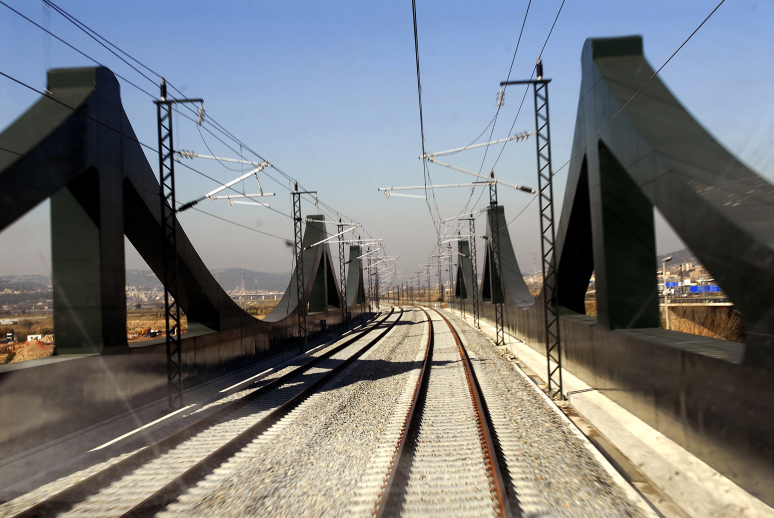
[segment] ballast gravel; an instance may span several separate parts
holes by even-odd
[[[643,515],[639,508],[628,499],[604,469],[591,455],[586,447],[570,428],[571,424],[562,419],[539,392],[537,387],[487,338],[455,315],[445,312],[446,316],[453,322],[472,360],[478,377],[492,387],[488,398],[495,397],[508,426],[496,429],[499,440],[520,444],[519,456],[526,470],[532,474],[533,482],[542,495],[541,504],[548,513],[540,516],[573,517],[639,517]]]
[[[413,324],[425,320],[421,311],[407,309],[402,318],[390,332],[367,353],[276,425],[168,508],[161,516],[331,516],[343,514],[352,500],[360,478],[367,468],[411,371],[419,368],[416,356],[423,342],[426,326]]]
[[[282,368],[270,373],[254,384],[246,384],[244,388],[200,407],[195,407],[178,418],[147,433],[131,437],[106,451],[110,451],[114,455],[97,457],[99,460],[90,466],[43,485],[32,491],[0,505],[0,518],[13,516],[57,493],[66,489],[124,459],[146,446],[164,438],[193,423],[217,411],[228,403],[246,396],[277,378],[282,376],[309,360],[302,358],[298,358]],[[340,344],[342,340],[334,340],[311,354],[311,358],[320,357]],[[386,314],[376,316],[373,322],[379,322]]]

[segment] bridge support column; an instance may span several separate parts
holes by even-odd
[[[611,152],[603,144],[589,153],[589,176],[594,249],[594,266],[596,279],[598,324],[607,329],[658,328],[660,323],[656,277],[656,252],[654,219],[652,205]]]
[[[52,281],[53,287],[55,344],[58,355],[100,353],[104,347],[126,346],[126,318],[123,233],[120,228],[114,228],[118,221],[101,221],[99,186],[96,178],[82,176],[51,196]]]

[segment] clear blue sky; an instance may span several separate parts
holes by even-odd
[[[59,1],[59,5],[184,90],[188,96],[204,98],[207,112],[242,140],[344,214],[362,223],[371,235],[384,238],[388,254],[401,256],[398,267],[412,273],[432,250],[436,233],[423,200],[381,196],[377,187],[422,184],[411,2],[149,2]],[[690,111],[735,154],[769,179],[774,178],[774,115],[772,51],[774,47],[774,7],[768,1],[728,0],[662,72],[663,79]],[[417,0],[427,151],[438,151],[469,144],[494,116],[498,85],[507,75],[528,2],[446,2]],[[567,0],[543,55],[547,76],[552,77],[551,108],[555,168],[569,159],[580,84],[580,53],[586,37],[643,34],[647,59],[657,69],[718,3],[714,0],[620,2]],[[180,219],[209,268],[240,267],[263,271],[290,271],[290,250],[282,242],[188,211]],[[0,70],[42,90],[47,68],[92,64],[0,5]],[[48,207],[44,204],[0,235],[0,247],[4,250],[0,274],[49,273]],[[4,0],[16,9],[152,93],[157,89],[53,12],[49,15],[38,0]],[[511,78],[528,77],[562,0],[533,1]],[[253,228],[292,239],[292,221],[268,210],[209,201],[205,209]],[[508,181],[535,186],[534,141],[508,145],[495,171],[498,177]],[[140,140],[155,146],[155,109],[148,97],[122,82],[123,103]],[[524,271],[532,270],[532,254],[539,248],[535,203],[510,228]],[[0,77],[0,129],[7,126],[36,100],[36,95]],[[493,138],[506,137],[522,96],[515,88],[508,92]],[[179,168],[179,200],[198,197],[214,185]],[[176,147],[208,153],[194,125],[181,119]],[[442,216],[456,215],[468,198],[466,190],[437,192]],[[528,195],[500,190],[509,220],[531,199]],[[288,190],[266,179],[264,188],[278,193],[269,203],[283,213],[291,212]],[[479,170],[484,152],[474,150],[448,159],[457,166]],[[468,182],[464,175],[432,166],[432,179],[439,183]],[[225,182],[237,175],[214,163],[197,162],[195,166]],[[513,132],[534,129],[529,98]],[[666,232],[659,230],[659,251],[670,251],[683,246]],[[233,156],[222,144],[206,138],[214,153]],[[128,268],[145,267],[134,253],[128,249]],[[561,202],[566,175],[559,174],[556,195]],[[495,153],[488,156],[483,171],[490,169]],[[306,203],[305,213],[316,212]]]

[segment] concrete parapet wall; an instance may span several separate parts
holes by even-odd
[[[73,355],[59,356],[0,366],[0,448],[0,460],[4,459],[85,428],[104,420],[165,397],[167,393],[166,354],[164,342],[151,345],[127,348],[114,354]],[[267,360],[281,352],[298,349],[296,319],[292,318],[267,326],[256,321],[256,325],[182,339],[182,355],[184,386],[191,387],[247,365]],[[319,333],[322,319],[326,320],[329,327],[341,324],[341,311],[333,310],[308,316],[308,328],[314,335]],[[354,306],[353,316],[360,314]]]

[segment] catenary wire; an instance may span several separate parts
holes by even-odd
[[[40,29],[83,56],[97,64],[104,67],[100,62],[80,50],[35,22],[10,6],[1,0],[0,3],[4,6]],[[116,76],[137,89],[152,97],[154,97],[151,93],[122,76],[114,72]]]
[[[529,0],[525,13],[517,42],[509,69],[506,81],[510,78],[523,34],[532,0]],[[491,141],[501,107],[499,104],[496,112],[490,124],[492,127],[489,140]],[[473,196],[475,188],[473,188],[466,203],[458,215],[462,214],[467,211]],[[485,150],[481,165],[478,173],[481,174],[488,152],[489,146],[487,146]],[[484,191],[483,188],[478,199],[474,205],[474,207],[478,204]],[[514,124],[509,131],[509,135],[510,135],[515,124],[515,119]],[[497,160],[492,168],[493,169],[497,162]],[[504,92],[507,88],[507,85],[504,89]],[[518,110],[521,111],[521,105]],[[486,131],[486,127],[482,134]],[[500,154],[502,154],[502,150],[501,148]],[[476,141],[481,136],[480,134]],[[522,105],[524,101],[522,98]]]
[[[436,222],[430,203],[430,199],[428,196],[427,187],[429,176],[426,157],[423,116],[420,66],[418,44],[418,37],[416,0],[412,0],[413,26],[417,83],[419,113],[420,123],[421,141],[425,198],[426,203],[437,234],[438,235],[440,231],[439,225]],[[431,187],[431,193],[437,209],[437,202],[435,202],[435,194]]]
[[[723,4],[726,0],[721,0],[716,6],[697,27],[668,58],[651,76],[641,88],[630,97],[628,101],[601,127],[594,136],[587,142],[559,168],[552,172],[552,177],[557,175],[563,169],[576,157],[619,115],[623,112],[626,108],[648,85],[688,42],[714,14]],[[523,209],[519,214],[507,223],[506,225],[510,224],[524,212]],[[530,204],[537,196],[536,194],[530,202]]]
[[[71,106],[9,75],[1,71],[0,72],[1,75],[30,90],[65,107],[66,108],[103,126],[115,132],[123,137],[144,147],[157,154],[156,149],[140,141],[136,138],[106,124],[84,113],[79,112]],[[218,184],[222,183],[221,182],[181,162],[180,164],[202,176],[209,179]],[[267,208],[287,217],[289,216],[274,209]],[[239,191],[230,186],[232,191],[239,193]]]
[[[98,179],[103,182],[124,186],[124,182],[116,181],[100,177],[96,174],[92,174],[86,171],[81,171],[62,165],[6,148],[0,146],[0,151],[11,153],[23,158],[28,158],[44,164],[53,166],[62,169]],[[209,216],[234,225],[250,230],[254,232],[286,241],[287,238],[279,236],[255,229],[213,214],[194,208],[195,210]],[[158,195],[158,191],[152,191],[145,189],[134,187],[137,191],[151,194]],[[182,202],[177,204],[182,207]]]
[[[557,14],[541,49],[539,56],[542,56],[545,49],[555,27],[558,19],[561,13],[566,0],[563,0],[558,10]],[[527,85],[516,115],[512,124],[509,130],[509,134],[512,132],[518,119],[530,85]],[[500,159],[507,143],[506,141],[501,148],[499,153],[492,167],[493,168],[496,166]],[[530,78],[531,81],[536,71],[536,65],[534,66]],[[510,72],[508,78],[506,81],[510,78]]]
[[[0,4],[4,6],[37,27],[55,38],[73,50],[100,66],[105,66],[90,56],[38,24],[18,11],[14,9],[4,2],[0,0]],[[97,33],[70,15],[65,17],[64,10],[56,6],[55,9],[59,14],[85,32],[84,27],[95,34]],[[211,124],[234,141],[242,145],[244,144],[213,119],[209,116],[208,120],[212,121]],[[150,97],[155,99],[155,96],[118,73],[112,72],[119,78]],[[277,171],[283,176],[292,181],[297,181],[272,164],[271,167]],[[245,144],[244,148],[251,152],[261,160],[266,161],[263,157]],[[206,128],[206,130],[230,149],[235,152],[232,148]],[[145,68],[155,74],[161,76],[132,57],[131,59],[139,63]],[[326,204],[322,204],[318,199],[316,205],[323,205],[330,210],[337,212]],[[354,219],[350,218],[342,213],[338,213],[349,221],[356,222]],[[144,74],[138,71],[144,78],[155,84],[155,82]],[[100,36],[105,41],[115,48],[119,48],[107,40]],[[172,88],[182,95],[179,89],[170,84]],[[192,122],[196,122],[184,114],[180,114]],[[144,144],[141,144],[155,152],[158,151]],[[121,52],[128,56],[129,54],[121,50]],[[53,2],[46,2],[52,5],[54,8]],[[185,108],[192,110],[189,106]],[[125,62],[120,56],[117,56]],[[136,71],[135,67],[131,67]],[[301,186],[300,181],[298,186]],[[127,65],[131,66],[128,62]]]
[[[625,110],[628,106],[651,82],[660,72],[675,56],[714,14],[723,4],[727,0],[721,0],[717,5],[698,26],[669,57],[651,76],[639,90],[632,95],[629,99],[587,142],[560,167],[551,174],[554,176],[563,169],[576,157],[610,124]]]

